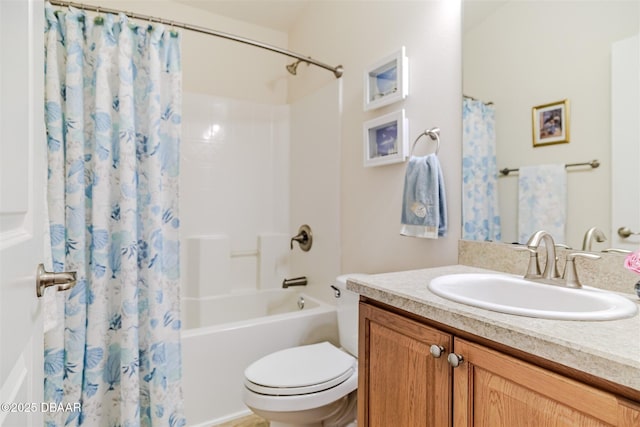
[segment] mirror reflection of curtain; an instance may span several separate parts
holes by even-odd
[[[501,240],[501,229],[498,203],[495,124],[495,108],[492,104],[488,104],[474,99],[465,98],[463,102],[463,204],[462,214],[463,226],[462,238],[470,240],[483,240],[497,241]]]

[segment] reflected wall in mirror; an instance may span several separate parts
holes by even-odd
[[[564,238],[558,236],[555,241],[564,243],[575,249],[582,249],[584,234],[593,226],[603,230],[608,240],[602,243],[593,242],[593,250],[599,251],[612,246],[614,229],[611,224],[611,165],[611,58],[612,42],[639,35],[640,1],[501,1],[463,0],[463,94],[492,103],[495,109],[495,130],[497,169],[550,164],[586,163],[598,158],[601,167],[594,169],[588,167],[568,168],[566,173],[567,207]],[[532,107],[564,100],[570,100],[571,139],[569,143],[534,147],[532,140]],[[502,242],[518,242],[518,172],[504,176],[498,174],[497,183]],[[553,217],[554,211],[544,210],[540,213]],[[640,210],[632,213],[640,221]]]

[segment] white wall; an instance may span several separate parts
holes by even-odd
[[[334,250],[341,253],[341,272],[383,272],[455,263],[457,259],[457,243],[460,235],[461,137],[461,102],[460,5],[458,1],[392,1],[341,2],[311,2],[305,13],[289,33],[290,50],[304,52],[331,65],[343,64],[344,68],[340,138],[342,148],[335,155],[341,157],[340,202],[341,240]],[[426,128],[437,126],[443,130],[440,157],[448,193],[449,233],[444,239],[430,240],[399,236],[401,204],[405,163],[372,168],[363,168],[362,122],[404,107],[409,123],[409,137],[410,143]],[[364,113],[363,108],[363,77],[366,67],[396,50],[403,44],[406,48],[409,64],[409,96],[404,102]],[[335,79],[331,73],[315,67],[304,68],[290,82],[290,101],[298,100]]]
[[[636,34],[638,30],[639,3],[626,1],[566,1],[553,3],[537,1],[512,1],[506,3],[463,36],[464,94],[496,103],[497,160],[499,168],[551,163],[566,163],[587,162],[597,158],[601,163],[600,169],[568,172],[568,204],[567,243],[576,249],[581,247],[584,233],[592,226],[598,226],[610,237],[610,177],[611,171],[610,138],[610,54],[612,42]],[[570,100],[570,143],[538,147],[532,147],[531,107],[565,99]],[[500,211],[502,218],[502,234],[505,241],[517,241],[517,174],[499,179]]]

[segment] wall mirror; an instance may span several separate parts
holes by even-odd
[[[617,235],[617,227],[627,226],[634,232],[640,231],[640,193],[638,136],[640,128],[637,106],[640,93],[637,74],[628,91],[634,92],[635,101],[621,112],[632,116],[624,120],[635,122],[635,133],[626,152],[632,159],[625,165],[612,157],[612,125],[620,111],[612,106],[612,45],[618,41],[639,37],[640,3],[636,1],[566,1],[556,2],[507,0],[497,1],[463,0],[463,94],[485,103],[491,103],[495,114],[495,153],[497,169],[549,164],[566,164],[599,161],[599,168],[583,167],[567,168],[566,181],[567,207],[564,239],[556,239],[574,249],[582,249],[585,234],[592,226],[602,230],[607,238],[605,242],[593,242],[592,251],[600,251],[612,247],[634,249],[640,246],[640,237],[634,235],[622,240]],[[532,139],[532,107],[566,100],[570,102],[571,137],[568,143],[534,146]],[[499,240],[510,243],[518,241],[518,171],[505,176],[499,174],[495,184],[497,188],[501,233],[493,238],[479,238],[475,240]],[[624,210],[630,223],[613,224],[612,201],[616,200],[616,191],[622,193],[620,197],[633,200]],[[612,176],[622,173],[635,188],[612,188]],[[549,207],[539,213],[553,216],[553,209]]]

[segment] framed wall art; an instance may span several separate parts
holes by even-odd
[[[560,101],[538,106],[532,108],[533,147],[563,143],[567,143],[570,141],[569,112],[569,101],[567,99]]]
[[[384,165],[394,163],[403,162],[408,155],[408,145],[407,141],[408,129],[408,121],[405,117],[404,109],[373,119],[364,123],[364,167]]]
[[[408,95],[408,62],[403,45],[399,50],[380,60],[373,64],[365,70],[364,79],[364,110],[370,110],[394,103],[403,99]]]

